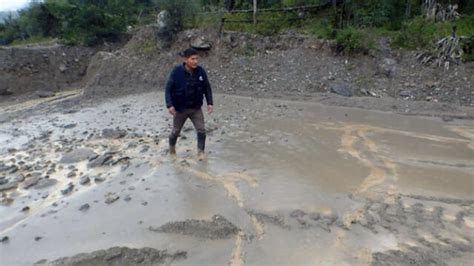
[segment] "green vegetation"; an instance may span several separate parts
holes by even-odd
[[[458,4],[457,12],[461,14],[460,18],[440,21],[436,18],[425,16],[427,8],[423,6],[424,0],[257,0],[258,8],[263,11],[257,13],[257,25],[253,24],[253,12],[227,12],[231,10],[251,10],[253,1],[249,0],[49,0],[41,1],[35,0],[27,8],[19,11],[17,17],[7,17],[0,25],[0,45],[7,45],[32,42],[56,38],[67,44],[97,45],[103,41],[117,39],[131,27],[155,22],[157,14],[162,10],[169,10],[172,20],[170,30],[174,32],[191,27],[205,27],[220,28],[222,19],[225,19],[224,29],[270,35],[291,29],[335,41],[340,51],[349,53],[364,52],[374,48],[378,39],[384,35],[392,38],[394,46],[407,49],[430,48],[436,40],[451,34],[452,28],[456,26],[458,36],[467,36],[462,45],[467,53],[465,58],[472,59],[472,39],[474,35],[474,0],[436,0],[444,9],[450,4]],[[284,9],[290,7],[305,7],[323,5],[319,8]],[[280,11],[271,12],[267,9],[276,9]]]

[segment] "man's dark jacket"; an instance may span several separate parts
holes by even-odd
[[[205,96],[208,105],[213,105],[213,100],[211,87],[205,70],[200,66],[193,70],[192,74],[186,71],[184,64],[175,67],[171,73],[166,84],[165,94],[166,98],[166,104],[167,108],[174,106],[177,112],[181,112],[189,108],[200,108],[203,104],[203,96]]]

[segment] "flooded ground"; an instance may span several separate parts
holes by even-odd
[[[163,108],[163,94],[149,93],[111,100],[96,106],[84,108],[65,104],[44,116],[36,106],[45,102],[1,107],[4,113],[32,109],[29,115],[18,116],[0,124],[0,200],[0,265],[54,264],[59,265],[89,265],[94,263],[195,265],[200,264],[233,265],[268,264],[380,265],[413,263],[465,265],[474,258],[474,124],[471,120],[444,121],[437,119],[403,116],[394,114],[305,103],[221,95],[216,96],[216,113],[206,117],[208,133],[207,158],[201,162],[196,156],[194,131],[189,120],[178,142],[177,158],[167,155],[167,137],[172,119]]]

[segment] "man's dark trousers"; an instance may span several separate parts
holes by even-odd
[[[205,130],[204,116],[201,107],[197,109],[186,109],[181,112],[176,112],[173,119],[173,128],[169,138],[169,144],[174,147],[176,145],[177,139],[185,122],[189,118],[192,122],[197,132],[198,148],[198,152],[203,152],[205,148],[206,131]]]

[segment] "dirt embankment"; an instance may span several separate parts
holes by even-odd
[[[99,100],[115,96],[158,90],[163,90],[166,79],[172,67],[179,62],[178,52],[194,43],[204,46],[211,46],[210,50],[202,51],[201,63],[207,70],[215,92],[258,97],[316,101],[331,105],[348,106],[410,114],[449,113],[464,117],[470,116],[466,109],[473,106],[474,63],[455,65],[448,70],[419,64],[415,57],[415,53],[391,49],[389,40],[381,40],[378,49],[370,54],[352,56],[336,55],[329,42],[292,32],[288,32],[277,36],[259,36],[245,33],[225,32],[219,37],[216,32],[205,30],[190,30],[179,33],[169,48],[163,48],[154,26],[145,26],[135,31],[124,46],[101,49],[56,46],[52,47],[18,48],[0,49],[0,85],[0,99],[9,100],[24,95],[37,97],[38,91],[46,98],[53,91],[82,87],[85,100]],[[343,98],[336,94],[348,96]]]
[[[202,65],[207,69],[215,91],[234,94],[266,97],[307,98],[335,91],[347,95],[380,98],[401,99],[405,101],[438,102],[464,106],[473,106],[474,64],[457,65],[448,70],[431,66],[423,66],[416,61],[415,53],[391,49],[388,40],[381,40],[378,50],[368,55],[360,55],[351,57],[336,55],[328,42],[291,32],[275,36],[267,37],[235,32],[225,32],[220,37],[214,32],[199,30],[191,30],[179,33],[170,49],[161,49],[154,28],[150,26],[139,30],[124,48],[111,53],[100,53],[95,56],[87,72],[87,85],[85,89],[85,97],[92,98],[163,89],[165,81],[172,66],[180,61],[176,53],[196,42],[212,46],[210,50],[202,53]]]
[[[51,97],[55,93],[61,91],[81,88],[89,65],[91,57],[99,51],[111,51],[119,49],[123,42],[118,42],[113,44],[106,44],[95,47],[71,46],[66,46],[55,43],[8,47],[0,48],[0,102],[8,102],[37,97]]]
[[[82,79],[86,72],[90,57],[94,54],[94,49],[81,47],[70,47],[55,45],[47,47],[18,47],[4,48],[0,49],[0,95],[5,96],[11,95],[12,97],[27,93],[29,94],[38,91],[56,92],[73,86]]]

